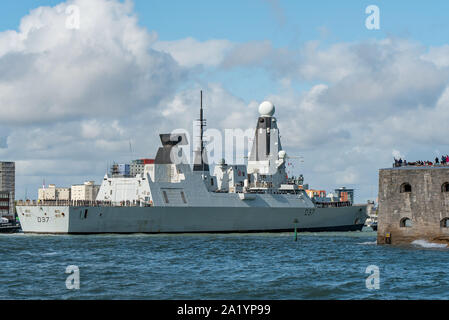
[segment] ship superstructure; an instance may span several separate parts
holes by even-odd
[[[260,107],[252,148],[248,160],[248,165],[227,165],[223,159],[215,166],[214,175],[210,175],[203,139],[203,131],[205,123],[201,96],[200,127],[200,145],[195,154],[193,167],[188,163],[181,147],[188,144],[186,134],[160,134],[161,145],[154,160],[141,168],[139,174],[105,174],[95,202],[71,202],[21,203],[17,208],[23,231],[34,233],[169,233],[196,232],[271,232],[290,231],[296,227],[301,231],[338,231],[361,230],[366,220],[366,205],[354,205],[348,202],[336,202],[332,205],[319,205],[309,197],[297,180],[288,179],[286,172],[287,153],[282,149],[277,120],[274,116],[275,108],[271,102],[263,102]]]

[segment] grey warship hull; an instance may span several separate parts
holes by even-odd
[[[361,230],[364,224],[365,206],[355,206],[336,208],[272,208],[196,207],[187,208],[165,207],[74,207],[63,206],[28,207],[17,207],[24,233],[69,234],[134,233],[235,233],[266,232],[280,232],[293,231],[296,226],[299,231],[352,231]]]

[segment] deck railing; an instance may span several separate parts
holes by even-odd
[[[81,207],[147,207],[152,206],[152,203],[145,202],[141,201],[122,201],[118,202],[108,201],[95,201],[73,200],[16,200],[16,206],[58,206]]]
[[[352,203],[348,201],[337,201],[335,202],[315,202],[315,204],[318,208],[335,207],[345,207],[352,206]]]

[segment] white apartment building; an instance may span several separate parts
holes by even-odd
[[[95,201],[100,187],[99,185],[95,185],[94,181],[90,181],[86,182],[82,185],[73,185],[71,188],[71,200],[74,201]]]

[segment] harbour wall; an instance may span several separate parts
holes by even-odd
[[[419,239],[436,242],[442,242],[449,243],[449,166],[434,166],[414,167],[410,166],[397,168],[379,169],[379,195],[377,244],[400,244],[409,243]]]

